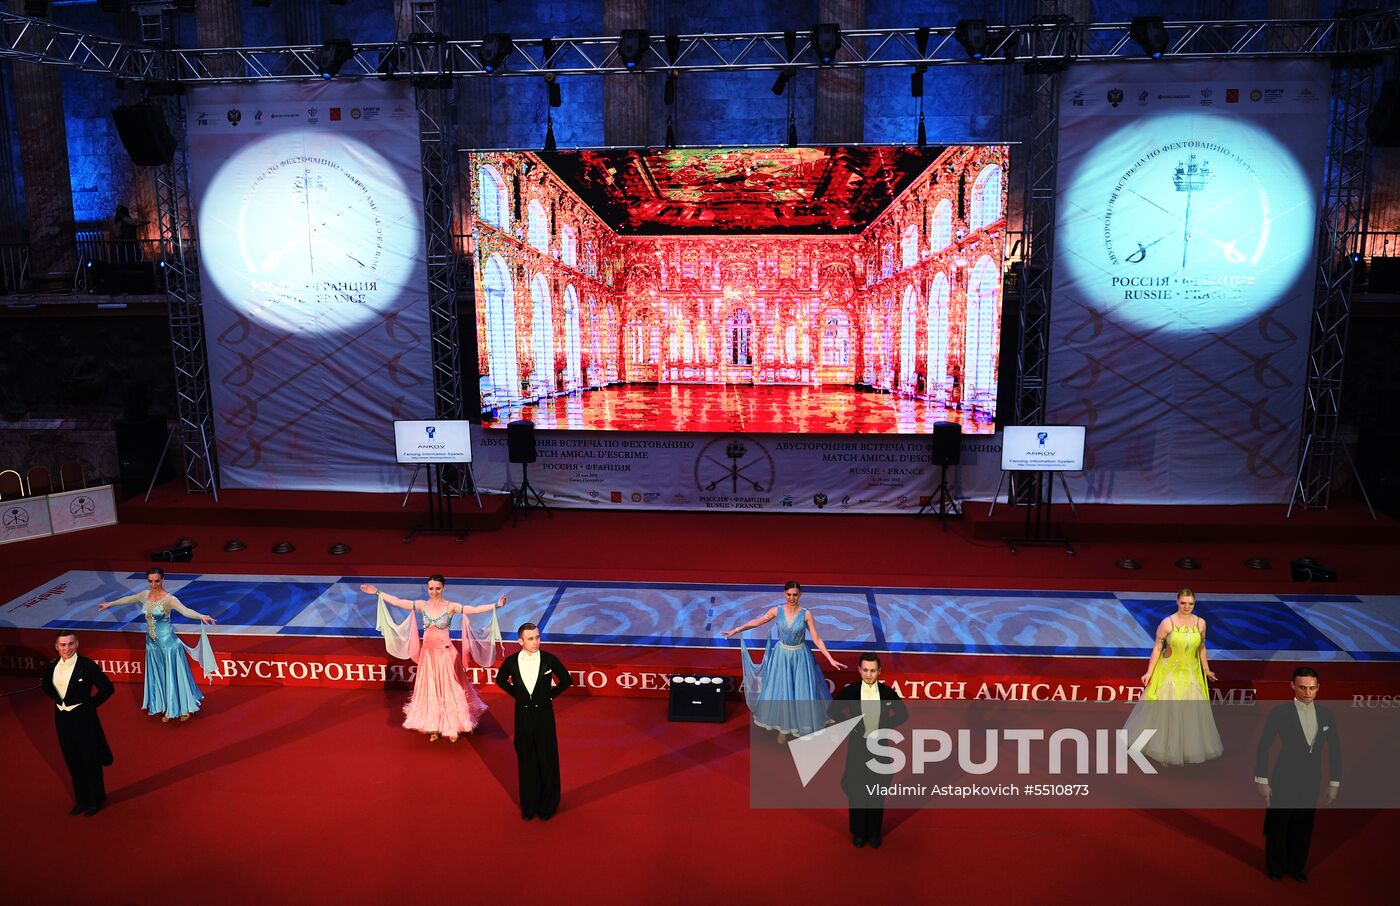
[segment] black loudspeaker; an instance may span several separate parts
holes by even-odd
[[[1366,122],[1367,133],[1373,146],[1380,147],[1400,147],[1400,80],[1388,79],[1383,82],[1378,98]]]
[[[519,464],[536,462],[536,450],[535,429],[534,422],[527,420],[511,421],[507,426],[507,445],[509,462]]]
[[[1367,284],[1368,290],[1373,293],[1400,293],[1400,257],[1389,257],[1377,256],[1370,259],[1367,272],[1368,277]]]
[[[1291,577],[1293,582],[1336,582],[1337,576],[1335,571],[1324,567],[1310,558],[1302,558],[1291,561]]]
[[[670,678],[668,717],[669,721],[692,722],[710,722],[723,723],[725,719],[725,682],[724,677],[684,675],[675,675]]]
[[[961,425],[957,423],[941,421],[935,423],[932,438],[932,464],[942,466],[950,466],[959,464],[960,460],[961,432]]]
[[[168,426],[163,418],[149,418],[139,421],[118,421],[114,423],[117,450],[119,479],[122,489],[122,500],[144,493],[150,485],[168,438]],[[161,480],[170,472],[174,457],[166,457]]]
[[[86,263],[88,294],[127,294],[150,295],[157,293],[157,283],[155,269],[151,263],[142,261],[120,262],[106,262],[93,260]]]
[[[112,112],[113,118],[120,140],[134,163],[139,166],[165,165],[171,163],[176,147],[176,141],[170,129],[163,108],[153,104],[136,104],[115,107]]]

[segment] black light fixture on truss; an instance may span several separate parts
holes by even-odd
[[[958,21],[955,26],[954,36],[959,45],[963,47],[971,60],[983,60],[990,44],[990,33],[985,20],[979,19],[964,19]]]
[[[1170,37],[1161,16],[1137,16],[1132,19],[1129,30],[1130,37],[1151,59],[1161,59],[1170,47]]]
[[[924,112],[924,76],[927,70],[927,64],[919,63],[911,75],[911,96],[916,99],[917,119],[917,145],[921,150],[926,146],[927,140]],[[923,27],[916,30],[916,45],[921,59],[926,56],[930,29]]]
[[[622,29],[618,43],[618,56],[623,60],[625,68],[630,71],[635,71],[640,68],[644,68],[645,59],[649,46],[650,36],[648,31],[644,29]]]
[[[344,38],[333,38],[323,43],[317,51],[315,57],[317,70],[322,79],[329,80],[338,74],[345,63],[352,59],[354,55],[354,48],[350,41]]]
[[[810,35],[813,52],[820,64],[829,65],[833,63],[842,43],[841,29],[839,25],[834,23],[822,23],[813,27]]]
[[[483,68],[487,73],[493,73],[502,68],[506,60],[514,49],[513,40],[509,34],[503,33],[488,33],[483,37],[481,46],[480,57]]]

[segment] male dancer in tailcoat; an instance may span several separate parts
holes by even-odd
[[[1321,684],[1317,672],[1309,667],[1298,667],[1292,675],[1293,700],[1275,707],[1267,717],[1256,752],[1255,782],[1267,805],[1264,828],[1267,873],[1271,880],[1280,880],[1285,872],[1301,883],[1307,880],[1306,863],[1315,817],[1325,749],[1329,782],[1325,800],[1331,804],[1338,795],[1342,769],[1340,737],[1335,717],[1328,707],[1314,703]],[[1280,750],[1270,773],[1268,765],[1270,750],[1278,740]]]
[[[55,702],[54,717],[59,744],[74,787],[74,803],[69,815],[84,814],[89,817],[94,816],[106,801],[102,769],[114,762],[98,714],[98,708],[114,694],[113,684],[96,662],[78,654],[79,642],[76,633],[63,629],[56,637],[54,646],[60,658],[46,667],[42,682],[43,691]]]
[[[549,820],[558,809],[561,793],[558,746],[552,701],[572,685],[572,678],[558,657],[540,649],[540,634],[537,624],[527,622],[517,631],[521,651],[507,657],[496,675],[496,682],[515,700],[515,737],[522,818],[527,821],[537,816],[543,821]]]
[[[852,726],[847,744],[846,760],[841,783],[849,802],[849,823],[853,845],[859,849],[868,843],[873,849],[882,846],[883,795],[871,791],[872,785],[889,785],[890,777],[872,772],[866,764],[871,757],[864,739],[878,729],[891,729],[905,722],[908,716],[907,707],[893,688],[877,681],[880,675],[879,655],[867,653],[861,656],[859,664],[861,682],[848,684],[834,698],[828,715],[837,722],[861,716],[863,721]]]

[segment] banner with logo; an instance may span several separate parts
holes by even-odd
[[[53,535],[103,526],[117,524],[116,507],[112,485],[96,487],[50,495],[47,500]]]
[[[941,472],[931,464],[930,438],[911,436],[754,435],[573,432],[536,432],[537,461],[530,466],[530,483],[553,505],[650,509],[865,512],[916,512],[934,494]],[[949,489],[955,498],[990,499],[1000,482],[1000,435],[963,437],[960,464],[948,470]],[[508,461],[505,431],[475,428],[473,473],[482,492],[505,493],[520,483],[521,467]]]
[[[31,497],[8,501],[0,505],[0,544],[8,543],[42,537],[52,534],[47,497]]]
[[[1088,426],[1087,469],[1069,480],[1079,502],[1225,504],[1287,501],[1295,474],[1314,284],[1315,238],[1329,117],[1329,83],[1327,62],[1223,60],[1073,67],[1064,77],[1061,98],[1048,420]]]
[[[189,143],[218,456],[223,482],[228,487],[371,491],[400,490],[406,481],[394,461],[393,420],[428,417],[434,413],[417,117],[409,85],[376,81],[260,83],[191,89]]]

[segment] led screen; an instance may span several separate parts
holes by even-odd
[[[489,152],[468,155],[482,424],[495,428],[522,417],[545,429],[805,433],[930,433],[937,421],[959,422],[966,433],[991,433],[996,418],[1008,154],[1004,146],[942,146]]]

